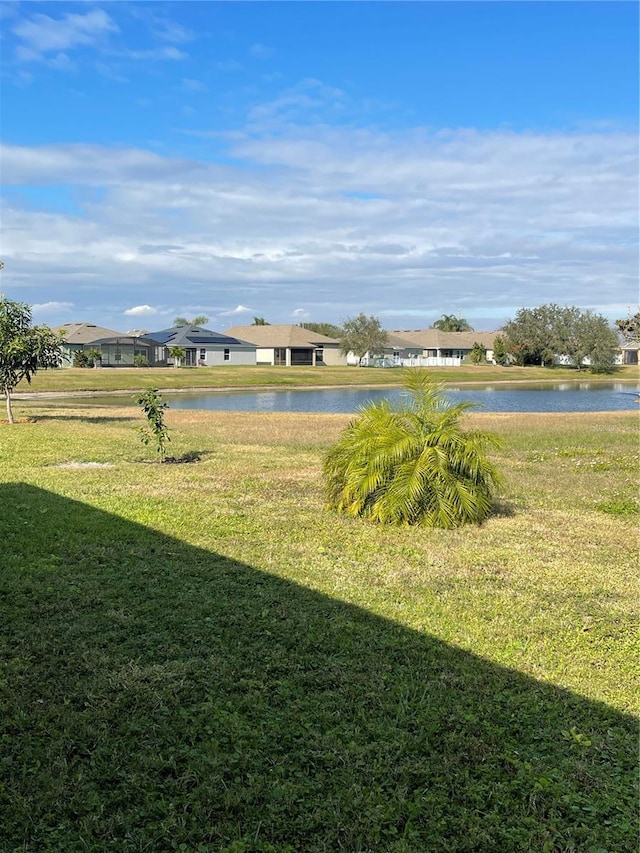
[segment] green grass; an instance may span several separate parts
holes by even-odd
[[[292,367],[247,366],[239,367],[186,368],[181,369],[155,368],[142,369],[126,368],[96,370],[73,368],[37,372],[30,385],[23,381],[17,388],[18,393],[74,391],[130,391],[148,388],[173,389],[202,388],[301,387],[317,387],[327,385],[399,385],[402,381],[399,370],[375,368],[335,367]],[[461,382],[566,381],[607,381],[623,379],[638,380],[638,367],[621,367],[613,376],[594,375],[567,368],[510,367],[506,368],[484,365],[431,369],[430,374],[437,380],[456,384]]]
[[[133,851],[420,853],[424,851],[636,851],[637,627],[637,418],[630,414],[551,415],[473,414],[469,420],[502,436],[505,447],[494,455],[507,480],[497,513],[484,525],[450,532],[378,527],[325,512],[320,474],[322,454],[349,420],[348,416],[167,411],[173,456],[197,450],[201,463],[159,466],[134,433],[142,418],[126,407],[59,408],[43,400],[36,422],[0,427],[1,532],[3,543],[0,584],[2,738],[0,804],[5,850],[26,853]],[[110,467],[59,467],[89,462]]]

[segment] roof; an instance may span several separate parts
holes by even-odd
[[[496,336],[502,333],[498,331],[480,331],[446,332],[437,329],[429,328],[420,330],[395,330],[389,333],[389,343],[392,344],[397,338],[401,346],[418,347],[425,349],[471,349],[476,341],[491,350]]]
[[[54,329],[55,332],[64,334],[64,343],[69,344],[90,344],[101,338],[117,336],[121,334],[120,332],[90,323],[66,323]]]
[[[216,345],[226,347],[252,345],[244,340],[207,329],[200,326],[175,326],[170,328],[156,332],[149,333],[148,337],[168,347],[211,346]]]
[[[147,335],[143,336],[119,335],[110,336],[93,341],[94,344],[107,345],[131,345],[142,344],[146,346],[157,346],[161,343]]]
[[[234,326],[227,330],[229,334],[241,337],[259,347],[270,348],[274,347],[281,348],[313,348],[330,344],[339,345],[337,340],[293,324],[270,324],[266,325]]]

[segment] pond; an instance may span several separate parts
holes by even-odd
[[[494,412],[584,412],[637,410],[640,391],[635,385],[618,382],[604,383],[574,383],[498,384],[475,387],[449,387],[446,392],[451,401],[472,401],[481,405],[484,410]],[[406,399],[406,393],[398,389],[362,388],[334,388],[324,389],[193,392],[163,395],[172,408],[229,411],[352,413],[367,402],[388,399],[395,401]]]

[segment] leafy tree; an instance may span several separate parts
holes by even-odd
[[[191,320],[189,320],[183,316],[179,316],[174,319],[173,326],[204,326],[209,322],[209,318],[205,315],[198,315]]]
[[[271,324],[262,317],[257,317],[257,316],[253,318],[253,324],[251,325],[258,326],[270,325]]]
[[[626,341],[630,343],[640,343],[640,311],[631,316],[630,314],[627,318],[616,320],[615,324]]]
[[[161,400],[159,392],[155,389],[149,389],[134,398],[141,407],[147,421],[147,426],[138,428],[141,442],[146,445],[154,442],[161,462],[164,462],[166,457],[166,445],[170,440],[169,431],[164,420],[164,413],[169,404]]]
[[[361,361],[365,354],[379,355],[383,352],[388,340],[388,334],[382,327],[379,320],[373,316],[367,316],[362,312],[356,317],[347,319],[344,323],[339,337],[340,343],[339,351],[343,354],[354,353]]]
[[[482,344],[478,342],[474,342],[473,346],[469,354],[469,360],[474,364],[478,364],[482,363],[486,361],[486,355],[487,349]]]
[[[473,331],[473,328],[466,319],[451,315],[443,314],[440,319],[436,321],[432,324],[432,328],[447,332]]]
[[[558,357],[565,356],[574,367],[580,369],[587,358],[590,362],[590,369],[594,372],[609,372],[615,368],[615,359],[618,349],[618,342],[614,331],[609,326],[606,318],[590,311],[583,311],[574,306],[564,308],[552,303],[532,309],[520,309],[514,319],[505,324],[504,330],[513,346],[513,350],[520,364],[554,364]]]
[[[465,402],[454,405],[446,398],[441,385],[434,383],[426,371],[411,369],[404,372],[404,385],[412,401],[394,406],[388,400],[364,406],[325,457],[324,472],[330,508],[352,517],[363,517],[376,522],[395,524],[419,524],[430,527],[454,528],[467,523],[480,523],[490,512],[493,502],[493,492],[501,478],[487,456],[488,448],[500,446],[493,435],[477,431],[464,431],[459,424],[460,417],[476,404]]]
[[[493,346],[493,359],[496,364],[503,366],[509,362],[509,351],[506,340],[503,336],[499,335],[494,339]]]
[[[81,349],[74,351],[73,358],[73,366],[79,368],[85,368],[89,367],[89,360],[86,353]]]
[[[342,334],[342,330],[340,327],[330,323],[321,323],[308,322],[299,324],[302,328],[339,340]]]
[[[173,346],[169,348],[169,353],[170,357],[174,360],[174,366],[177,368],[181,366],[181,362],[186,354],[186,350],[182,347],[177,346]]]
[[[0,294],[0,386],[5,396],[7,415],[10,424],[14,423],[11,402],[11,395],[18,383],[25,378],[29,384],[33,375],[41,368],[57,367],[60,361],[63,338],[45,325],[36,326],[32,325],[32,315],[30,305],[10,300]]]

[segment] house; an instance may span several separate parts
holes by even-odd
[[[254,343],[257,349],[257,364],[296,366],[346,365],[346,357],[339,352],[340,341],[293,324],[234,326],[226,333]]]
[[[162,344],[149,336],[122,335],[117,334],[93,340],[91,348],[101,351],[101,367],[163,366],[166,364],[165,350]]]
[[[500,331],[480,332],[444,332],[437,329],[430,328],[421,330],[396,330],[388,332],[388,341],[383,353],[369,354],[360,361],[353,353],[349,354],[348,363],[377,364],[393,366],[439,367],[444,366],[460,366],[464,358],[468,357],[475,343],[479,343],[486,348],[486,358],[490,363],[493,358],[493,346],[495,338],[499,335]]]
[[[110,329],[89,323],[67,323],[54,329],[56,333],[63,334],[64,340],[61,349],[61,367],[73,367],[75,353],[80,352],[87,353],[94,348],[93,344],[100,338],[116,336],[120,333]]]
[[[640,344],[635,342],[628,342],[621,345],[619,354],[615,362],[621,365],[638,365],[639,361],[638,355],[640,348]]]
[[[256,345],[228,334],[223,334],[198,326],[176,326],[156,332],[152,332],[147,335],[163,349],[163,363],[173,364],[174,360],[169,353],[172,347],[184,349],[185,355],[181,363],[187,366],[248,365],[256,365]]]

